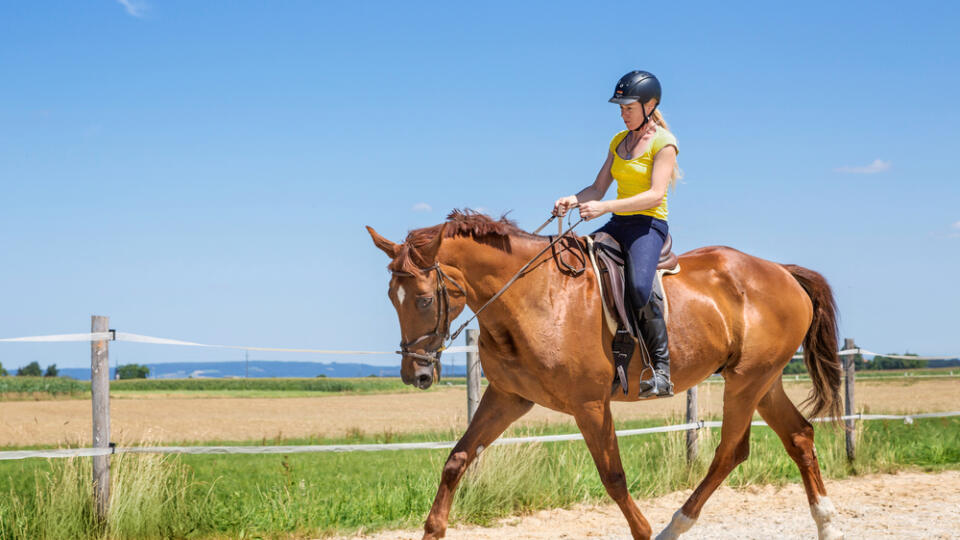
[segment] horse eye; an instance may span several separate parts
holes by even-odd
[[[431,305],[433,301],[433,297],[417,297],[416,304],[419,309],[426,309]]]

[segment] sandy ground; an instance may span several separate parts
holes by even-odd
[[[156,443],[213,440],[255,440],[313,436],[336,437],[359,431],[372,434],[452,430],[459,432],[466,427],[466,391],[462,387],[421,393],[285,398],[189,398],[111,399],[112,440],[121,442],[148,440]],[[59,444],[89,444],[91,437],[91,406],[88,400],[0,401],[0,445]],[[953,379],[917,379],[913,381],[857,382],[856,393],[858,411],[870,413],[893,413],[960,410],[960,381]],[[682,394],[672,398],[636,403],[613,403],[616,420],[671,417],[681,418],[685,409],[685,398]],[[722,384],[700,385],[699,400],[701,415],[716,414],[721,410]],[[573,426],[571,417],[537,406],[518,423],[529,424],[564,422]],[[787,390],[794,402],[799,403],[808,393],[808,385],[801,383],[787,383]]]
[[[893,475],[875,475],[827,482],[827,489],[838,511],[837,521],[847,540],[864,539],[960,539],[960,470],[934,474],[904,473]],[[760,486],[737,490],[724,486],[717,490],[705,506],[696,525],[680,538],[699,539],[817,539],[817,533],[801,484],[780,487]],[[578,539],[627,540],[631,538],[625,520],[617,507],[611,504],[603,506],[579,506],[571,509],[542,511],[529,516],[505,519],[496,528],[458,527],[448,530],[447,540],[519,539]],[[638,501],[638,505],[657,533],[669,522],[671,516],[691,492],[687,490],[655,499]],[[371,536],[349,537],[370,540],[420,539],[419,531],[389,531]]]

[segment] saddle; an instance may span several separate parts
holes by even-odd
[[[626,372],[635,347],[639,345],[644,367],[652,369],[649,353],[639,331],[639,323],[636,319],[636,311],[644,306],[634,306],[626,292],[626,281],[624,271],[625,256],[618,242],[607,233],[599,232],[586,238],[589,258],[599,284],[607,327],[613,335],[612,347],[616,371],[612,391],[620,386],[625,396],[628,392]],[[669,316],[667,299],[663,289],[662,278],[663,274],[677,274],[680,270],[679,259],[672,249],[672,237],[668,234],[662,248],[650,301],[661,303],[665,321]]]

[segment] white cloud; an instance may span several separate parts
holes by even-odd
[[[877,159],[868,165],[864,166],[845,166],[834,169],[836,172],[858,174],[871,174],[883,172],[889,170],[891,167],[891,162],[879,159]]]
[[[128,14],[134,17],[141,18],[144,16],[149,7],[146,3],[141,0],[115,0],[122,5]]]
[[[427,203],[423,202],[419,202],[412,206],[411,210],[417,212],[428,212],[432,211],[432,206]]]
[[[952,227],[955,229],[960,230],[960,221],[958,221],[954,223],[953,222]]]

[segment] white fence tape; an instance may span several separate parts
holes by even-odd
[[[0,338],[0,342],[74,342],[91,341],[112,340],[114,332],[102,332],[100,333],[89,333],[67,334],[35,336],[12,338]]]
[[[207,344],[175,339],[163,338],[124,332],[112,332],[64,334],[20,337],[14,338],[0,338],[0,342],[76,342],[110,340],[141,343],[228,349],[270,352],[280,352],[326,354],[365,355],[395,355],[395,351],[330,350],[324,349],[263,347]],[[839,356],[855,355],[878,356],[900,359],[925,360],[948,360],[960,358],[960,355],[948,356],[918,356],[887,354],[876,353],[862,348],[838,351]],[[444,350],[449,354],[468,352],[478,352],[478,348],[474,346],[454,346]],[[803,359],[803,354],[793,355],[793,359]]]
[[[0,342],[77,342],[111,340],[127,342],[154,344],[242,350],[268,352],[280,352],[345,355],[396,355],[395,351],[330,350],[324,349],[263,347],[208,344],[122,332],[112,332],[69,334],[21,337],[15,338],[0,338]],[[456,346],[447,348],[445,352],[449,354],[468,352],[478,352],[478,346]]]
[[[212,454],[279,454],[333,452],[357,452],[448,449],[455,447],[456,441],[437,442],[331,445],[259,446],[180,446],[93,448],[38,450],[34,451],[0,451],[0,460],[13,460],[31,458],[54,458],[98,456],[116,453]],[[619,437],[722,427],[722,421],[701,421],[695,423],[622,430],[615,431]],[[911,425],[915,419],[951,417],[960,416],[960,411],[904,415],[883,415],[863,414],[844,416],[839,420],[901,420]],[[582,440],[583,436],[579,433],[497,439],[492,445],[520,444],[538,442],[556,442]],[[813,422],[826,422],[834,420],[833,418],[817,418]],[[751,426],[767,426],[764,421],[751,422]]]
[[[948,356],[915,356],[907,355],[885,354],[877,353],[861,348],[844,350],[837,352],[838,356],[858,355],[875,356],[898,359],[925,360],[951,360],[960,358],[960,355]],[[797,354],[792,357],[794,359],[802,359],[804,354]]]

